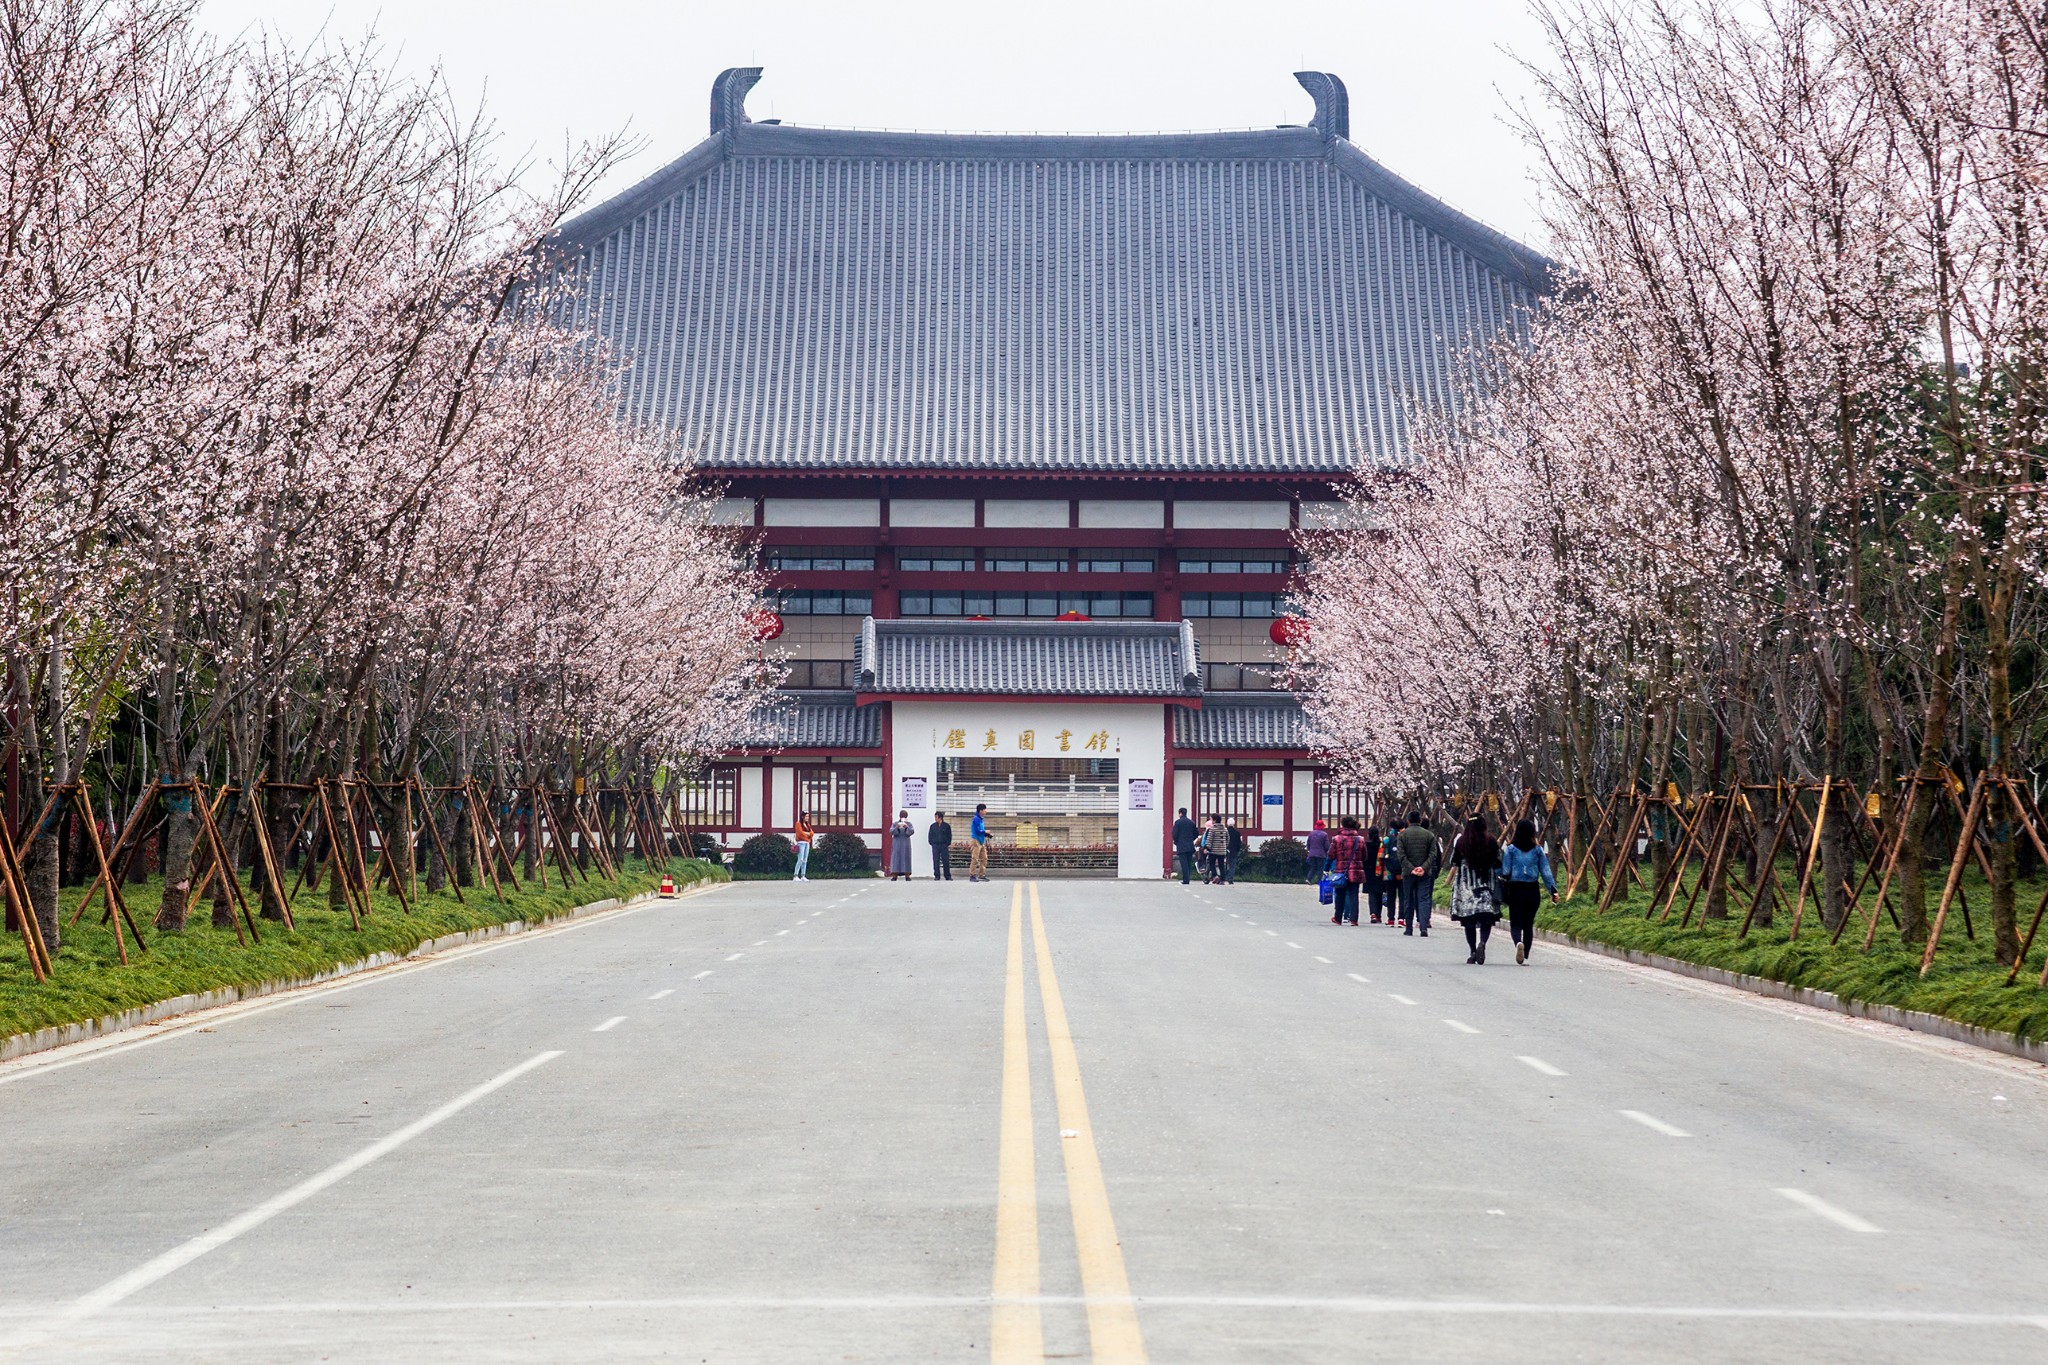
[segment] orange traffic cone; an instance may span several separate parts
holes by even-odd
[[[674,882],[672,876],[664,874],[660,884],[659,895],[664,898],[672,898],[676,895]]]

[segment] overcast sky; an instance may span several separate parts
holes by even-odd
[[[767,68],[747,105],[751,117],[817,125],[942,130],[1110,132],[1237,128],[1308,122],[1313,103],[1289,75],[1298,68],[1334,71],[1350,89],[1352,139],[1374,158],[1451,204],[1540,249],[1530,155],[1505,118],[1532,93],[1517,57],[1542,58],[1540,37],[1521,0],[1176,0],[1052,0],[999,6],[925,0],[583,0],[545,5],[508,0],[206,0],[205,22],[227,36],[269,26],[299,44],[326,33],[355,39],[374,29],[402,68],[418,73],[440,64],[455,92],[472,106],[480,98],[500,131],[502,155],[556,161],[564,143],[628,130],[644,145],[602,191],[621,189],[706,136],[709,83],[721,68],[747,64]]]

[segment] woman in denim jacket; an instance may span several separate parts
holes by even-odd
[[[1537,840],[1533,821],[1526,818],[1517,822],[1513,840],[1500,849],[1499,875],[1518,964],[1525,963],[1533,947],[1533,930],[1539,903],[1538,882],[1548,889],[1553,905],[1557,902],[1557,888],[1547,854]]]

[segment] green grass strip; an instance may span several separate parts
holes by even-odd
[[[2044,943],[2037,941],[2016,983],[2005,985],[2008,968],[1994,962],[1988,885],[1974,868],[1962,883],[1974,916],[1975,940],[1966,936],[1961,908],[1952,905],[1932,972],[1920,978],[1921,945],[1905,945],[1887,917],[1882,919],[1871,953],[1862,952],[1868,909],[1875,901],[1874,890],[1866,893],[1839,945],[1831,945],[1811,892],[1796,943],[1789,938],[1791,905],[1781,905],[1771,928],[1752,928],[1746,939],[1737,940],[1747,896],[1730,890],[1730,919],[1701,921],[1697,906],[1690,927],[1678,924],[1695,879],[1691,876],[1668,922],[1645,917],[1646,891],[1635,886],[1602,916],[1594,914],[1599,897],[1588,887],[1560,907],[1542,906],[1538,927],[1576,937],[1835,994],[1844,998],[1929,1013],[2029,1040],[2048,1038],[2048,991],[2038,987]],[[2022,936],[2043,891],[2041,882],[2021,883],[2016,896]],[[1944,867],[1932,870],[1928,912],[1931,921]],[[1799,868],[1786,862],[1779,868],[1787,888],[1797,888]]]
[[[610,882],[593,868],[589,879],[562,886],[556,869],[549,869],[549,885],[507,884],[502,904],[488,886],[463,889],[469,904],[459,903],[451,891],[428,893],[423,884],[410,916],[387,891],[371,895],[372,913],[358,933],[344,910],[329,909],[325,882],[317,891],[301,890],[292,903],[296,930],[259,918],[261,942],[242,946],[232,930],[212,927],[210,901],[197,903],[183,933],[162,933],[151,927],[163,889],[158,881],[124,887],[124,895],[147,940],[146,954],[128,940],[130,966],[120,964],[111,927],[100,922],[105,897],[75,926],[67,924],[85,888],[65,888],[60,897],[66,926],[51,980],[37,984],[17,933],[0,942],[0,1038],[58,1025],[84,1022],[188,994],[309,977],[381,952],[404,954],[427,940],[497,924],[558,918],[579,906],[613,897],[625,899],[657,888],[661,876],[634,858]],[[725,878],[724,870],[696,860],[671,863],[678,886]]]

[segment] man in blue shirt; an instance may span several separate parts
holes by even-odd
[[[970,833],[971,843],[969,877],[969,882],[986,881],[989,835],[985,819],[986,803],[976,806],[971,822]]]

